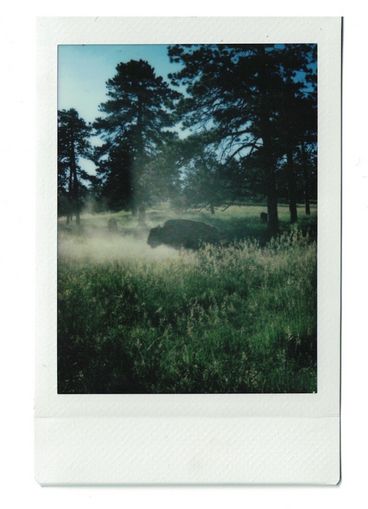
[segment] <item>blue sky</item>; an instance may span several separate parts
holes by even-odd
[[[58,50],[58,109],[64,109],[75,108],[85,120],[91,122],[99,115],[98,105],[106,99],[105,93],[106,89],[105,84],[108,79],[114,77],[116,65],[120,62],[142,59],[147,60],[155,70],[158,75],[167,78],[168,73],[173,72],[181,67],[177,64],[171,64],[168,57],[166,45],[59,45]]]
[[[117,63],[126,62],[132,59],[137,60],[142,59],[148,61],[159,75],[166,79],[168,74],[180,68],[179,64],[170,63],[167,51],[167,45],[59,45],[58,50],[58,109],[64,109],[75,108],[81,117],[88,122],[92,122],[99,114],[98,105],[106,100],[106,81],[115,75]],[[83,169],[91,174],[95,174],[95,165],[91,161],[83,159],[80,162]],[[98,138],[91,142],[98,144]]]

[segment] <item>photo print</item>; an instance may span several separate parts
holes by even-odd
[[[59,45],[58,50],[58,338],[58,392],[62,394],[139,393],[311,393],[317,392],[317,200],[318,165],[317,120],[317,44],[223,44]]]

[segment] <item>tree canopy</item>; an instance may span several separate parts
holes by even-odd
[[[295,215],[296,193],[294,171],[289,157],[295,147],[296,138],[301,139],[304,126],[297,112],[302,110],[302,101],[314,95],[315,71],[313,67],[315,45],[276,45],[254,44],[252,45],[177,45],[169,47],[169,56],[173,62],[182,64],[181,70],[171,75],[172,83],[186,87],[186,95],[179,104],[179,110],[183,118],[183,125],[203,134],[202,141],[213,147],[223,160],[229,161],[234,158],[245,161],[257,153],[258,164],[263,174],[264,188],[267,199],[268,222],[271,233],[276,233],[278,229],[276,172],[278,160],[285,154],[289,158],[288,167],[290,175],[289,181],[289,193],[292,204],[291,209]],[[243,164],[244,171],[250,165]]]
[[[280,200],[289,202],[290,222],[297,221],[297,204],[304,200],[306,214],[310,214],[310,203],[316,196],[317,154],[317,65],[316,44],[198,44],[168,46],[168,57],[177,70],[169,75],[169,83],[157,74],[148,61],[132,60],[118,64],[112,77],[106,81],[106,100],[99,105],[100,116],[89,126],[74,109],[60,111],[58,116],[59,138],[58,166],[60,203],[79,217],[82,196],[88,176],[83,174],[79,161],[86,156],[95,163],[96,174],[89,177],[89,191],[111,210],[128,209],[143,219],[146,206],[165,200],[184,206],[206,207],[214,213],[216,207],[244,201],[250,198],[266,201],[268,229],[271,235],[278,232],[278,204]],[[101,140],[91,148],[90,138],[92,134]]]

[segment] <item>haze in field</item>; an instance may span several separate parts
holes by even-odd
[[[93,231],[80,236],[76,235],[60,234],[58,240],[58,256],[63,259],[82,260],[95,262],[99,263],[111,261],[136,261],[140,260],[149,261],[160,261],[179,257],[179,252],[173,248],[162,246],[152,249],[147,243],[147,234],[138,239],[136,236],[127,234],[116,235],[101,231]]]

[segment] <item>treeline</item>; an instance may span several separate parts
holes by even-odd
[[[148,62],[141,60],[118,63],[114,76],[106,82],[107,100],[98,106],[102,115],[90,124],[84,121],[75,109],[58,111],[58,172],[59,214],[79,222],[83,204],[92,200],[97,209],[130,210],[143,222],[147,206],[168,199],[175,208],[206,207],[214,214],[217,206],[226,206],[256,198],[266,199],[268,227],[271,234],[278,232],[278,201],[289,202],[290,222],[297,221],[297,203],[304,202],[306,214],[310,214],[310,202],[317,199],[317,47],[313,44],[296,44],[276,45],[255,44],[251,45],[177,45],[167,48],[170,61],[180,65],[180,70],[168,76],[170,84],[159,76]],[[97,174],[89,175],[81,169],[81,161],[84,157],[94,162]],[[97,144],[92,142],[95,136],[101,141]]]

